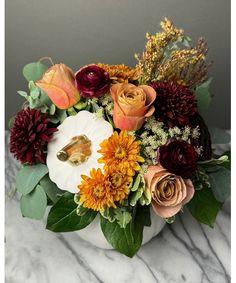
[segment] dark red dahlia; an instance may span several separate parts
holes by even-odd
[[[158,159],[160,163],[168,172],[173,173],[180,176],[184,178],[190,178],[197,168],[198,155],[193,146],[185,141],[181,140],[174,140],[164,145],[159,148]]]
[[[197,112],[197,102],[195,97],[193,93],[187,87],[176,84],[172,82],[163,82],[159,82],[151,83],[151,85],[157,93],[156,99],[154,103],[155,108],[155,112],[154,114],[158,120],[162,121],[167,124],[168,127],[179,126],[183,126],[188,125],[190,116]]]
[[[13,153],[15,158],[23,163],[29,163],[30,165],[38,163],[45,163],[46,157],[45,151],[47,143],[49,142],[52,137],[52,134],[58,129],[50,127],[50,121],[46,114],[42,114],[40,110],[27,108],[20,111],[17,115],[14,120],[14,124],[11,130],[10,137],[10,152]]]

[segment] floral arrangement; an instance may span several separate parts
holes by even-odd
[[[170,224],[174,222],[176,215],[188,209],[196,220],[213,228],[218,211],[229,195],[230,187],[230,169],[229,152],[219,156],[214,153],[210,133],[201,115],[209,106],[211,98],[209,88],[212,79],[208,77],[207,48],[206,40],[200,38],[195,47],[191,47],[191,39],[168,19],[161,21],[161,31],[153,35],[148,33],[146,45],[142,54],[136,54],[137,64],[133,69],[125,65],[91,64],[82,67],[75,74],[66,64],[55,64],[47,57],[26,65],[23,69],[23,75],[27,79],[29,91],[17,91],[25,100],[22,109],[10,122],[10,152],[23,164],[16,178],[16,189],[21,194],[20,205],[23,216],[35,219],[42,219],[48,206],[50,206],[46,228],[55,232],[66,232],[80,230],[89,225],[96,217],[100,217],[101,229],[106,239],[116,250],[130,257],[136,253],[142,244],[143,230],[145,226],[151,226],[150,210]],[[52,64],[50,68],[41,62],[48,58]]]

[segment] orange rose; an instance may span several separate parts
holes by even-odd
[[[79,101],[80,99],[79,91],[77,89],[75,85],[75,77],[71,69],[64,64],[56,64],[47,70],[42,79],[37,82],[36,81],[36,85],[44,91],[45,91],[52,101],[58,108],[63,109],[67,109],[71,107]]]
[[[194,194],[194,188],[192,183],[190,179],[184,179],[181,177],[168,172],[168,171],[159,165],[155,166],[150,166],[147,173],[144,176],[147,185],[151,193],[152,199],[152,206],[157,215],[163,218],[171,217],[178,213],[181,210],[182,206],[190,201]]]
[[[122,130],[126,130],[130,131],[137,130],[141,128],[146,118],[151,116],[154,113],[155,109],[152,105],[156,97],[156,92],[152,87],[145,85],[136,86],[132,84],[123,83],[119,83],[111,86],[111,94],[114,101],[114,108],[113,117],[114,123],[116,127]]]

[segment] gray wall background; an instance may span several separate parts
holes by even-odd
[[[215,61],[209,72],[214,77],[212,88],[214,99],[209,111],[204,115],[208,125],[226,128],[230,128],[230,0],[91,0],[6,0],[6,125],[8,119],[19,111],[23,100],[15,91],[27,89],[27,84],[22,75],[22,67],[27,63],[35,61],[44,56],[52,56],[54,63],[64,62],[75,71],[82,65],[99,61],[112,64],[123,63],[129,65],[135,65],[134,53],[143,51],[146,32],[154,33],[158,31],[160,22],[164,16],[171,18],[177,26],[182,27],[195,41],[199,36],[203,36],[207,39],[209,46],[209,58]]]

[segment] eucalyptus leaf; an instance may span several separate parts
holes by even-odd
[[[82,216],[78,216],[76,210],[77,212],[77,205],[74,200],[74,194],[67,192],[65,192],[51,209],[48,216],[46,229],[56,232],[67,232],[79,230],[84,228],[90,224],[95,218],[97,214],[97,212],[89,209],[85,209],[86,213]]]
[[[23,216],[28,217],[34,219],[38,219],[38,220],[43,218],[46,209],[47,203],[47,198],[43,188],[39,185],[37,185],[35,189],[30,193],[26,195],[22,195],[20,202],[21,211]]]
[[[212,191],[215,197],[219,202],[223,202],[227,200],[227,199],[230,195],[230,171],[224,167],[222,167],[216,172],[212,172],[214,173],[209,174],[209,179],[211,186]]]
[[[14,124],[15,116],[13,116],[13,118],[12,116],[8,122],[8,129],[11,129],[12,128]]]
[[[194,197],[192,199],[187,205],[188,208],[194,218],[199,222],[207,225],[211,227],[212,229],[214,226],[215,220],[218,212],[222,206],[222,205],[223,204],[218,201],[217,201],[212,192],[211,189],[207,188],[203,188],[202,190],[195,191]]]
[[[59,195],[65,192],[61,190],[60,190],[55,183],[51,181],[48,174],[47,174],[40,180],[40,184],[43,188],[45,192],[51,201],[54,203],[59,199]]]
[[[40,80],[48,68],[45,64],[43,64],[40,62],[32,62],[34,63],[30,63],[24,66],[23,70],[23,74],[27,81],[35,81],[33,82]]]
[[[16,177],[16,187],[18,191],[24,195],[26,195],[31,192],[43,177],[48,173],[48,169],[46,165],[42,164],[38,164],[36,165],[30,165],[32,166],[27,165],[22,167],[18,173]]]
[[[197,104],[199,112],[203,112],[207,110],[211,102],[211,97],[208,88],[200,86],[198,88],[197,86],[195,93],[197,100]]]
[[[213,144],[228,144],[230,141],[230,136],[225,130],[218,128],[209,128],[209,131],[211,136],[211,140]]]
[[[25,98],[29,97],[28,96],[27,92],[19,90],[19,91],[16,92],[21,96]]]

